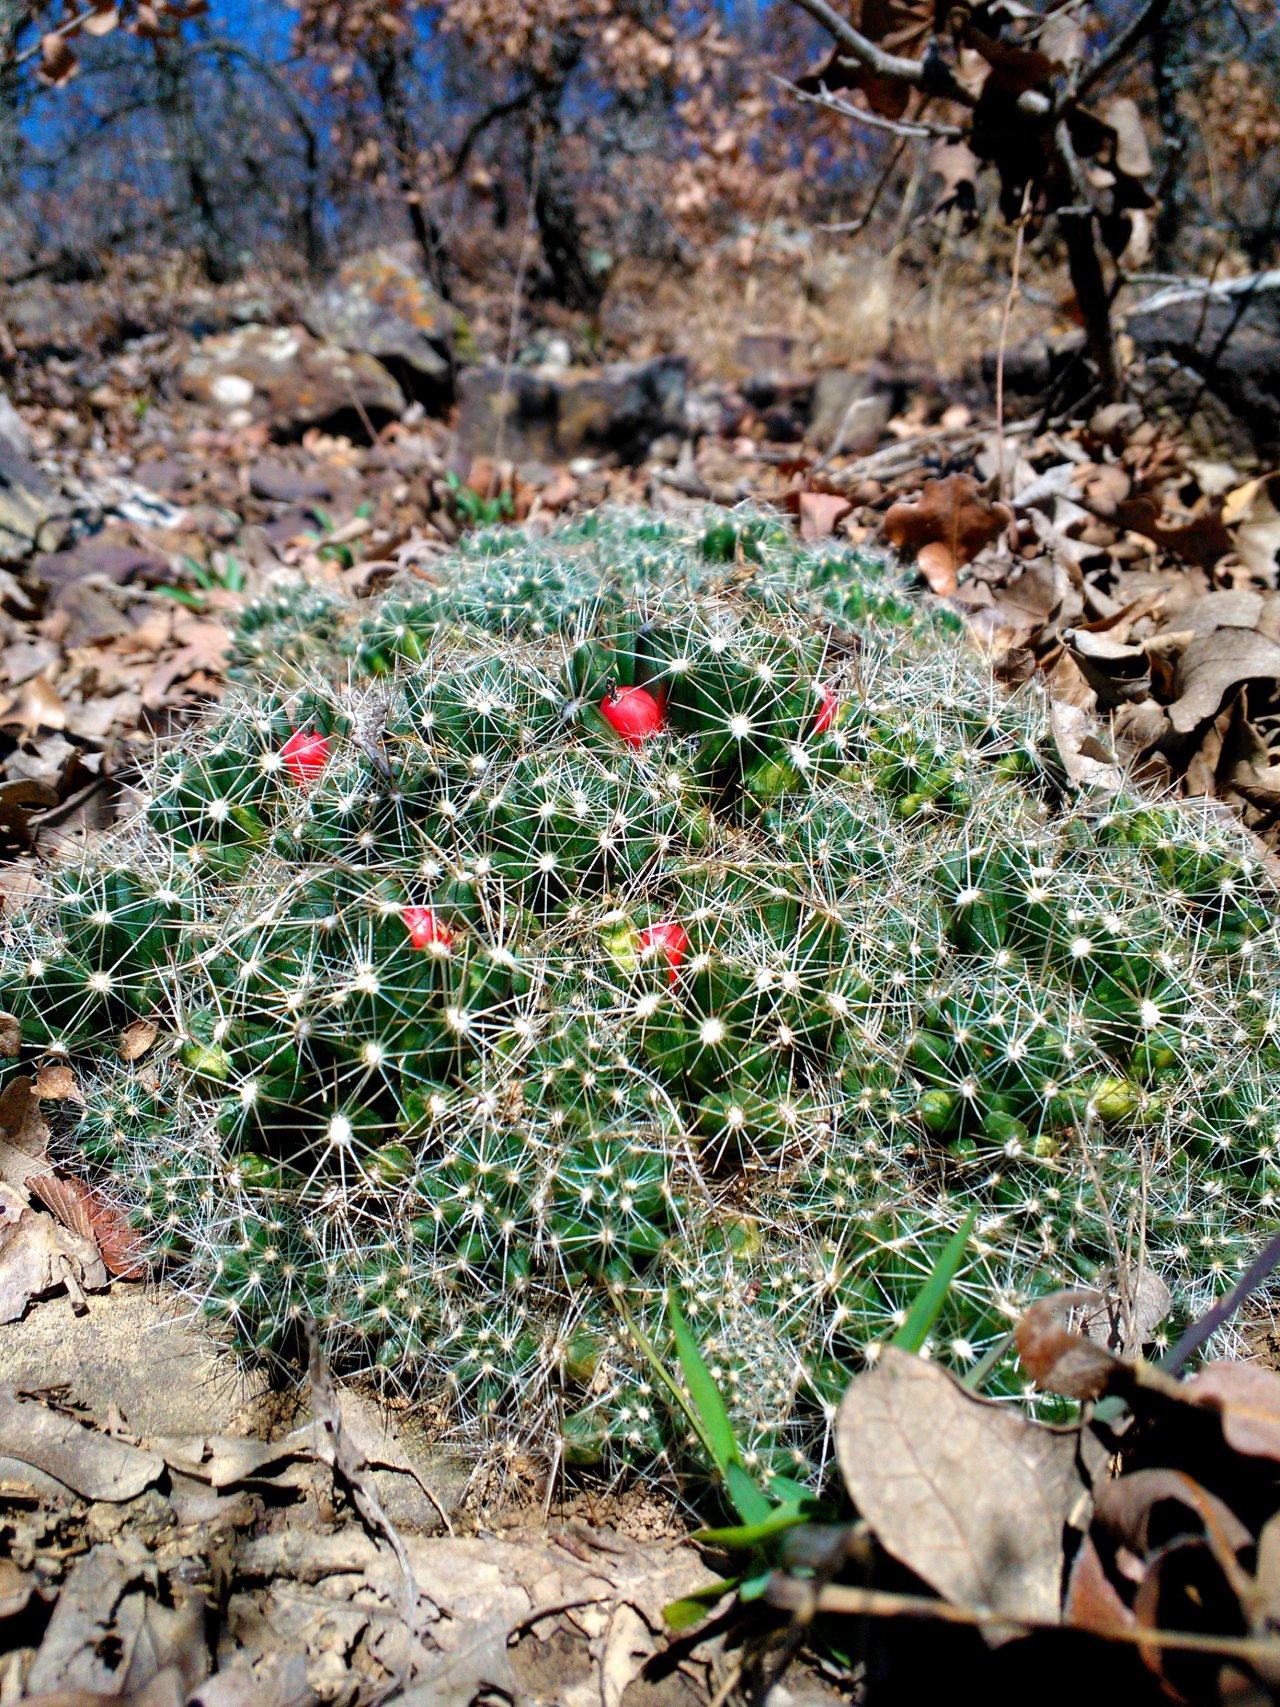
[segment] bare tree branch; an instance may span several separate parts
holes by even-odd
[[[923,120],[892,120],[843,100],[824,87],[817,93],[806,92],[790,81],[776,74],[771,74],[771,79],[803,103],[816,105],[853,119],[868,126],[907,139],[923,138],[949,141],[961,139],[964,134],[960,127]]]
[[[793,0],[820,24],[852,60],[885,79],[928,90],[966,106],[974,105],[973,96],[957,82],[950,68],[926,55],[920,59],[907,58],[887,53],[858,31],[823,0]]]
[[[888,54],[864,36],[822,0],[795,0],[796,4],[811,15],[854,60],[880,76],[917,86],[924,81],[924,67],[921,61]]]
[[[1085,69],[1074,91],[1075,99],[1081,100],[1119,63],[1124,60],[1143,37],[1158,25],[1173,0],[1149,0],[1145,6],[1126,28],[1122,30],[1094,62]]]

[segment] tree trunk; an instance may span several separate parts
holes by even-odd
[[[175,166],[195,214],[201,263],[206,275],[212,283],[225,282],[233,273],[230,248],[215,198],[205,146],[197,122],[187,49],[180,36],[160,44],[161,52],[157,55],[161,94],[161,114],[169,136]]]
[[[1084,325],[1087,346],[1099,378],[1101,388],[1107,400],[1114,400],[1120,391],[1110,319],[1110,301],[1099,255],[1094,216],[1089,210],[1072,206],[1058,211],[1067,250],[1069,272]]]
[[[586,244],[559,154],[559,128],[552,132],[544,131],[534,198],[534,213],[554,299],[569,307],[592,313],[598,309],[604,293],[604,281],[590,268]]]
[[[20,124],[20,76],[6,64],[16,55],[19,30],[28,10],[24,0],[0,0],[0,201],[12,206],[21,187],[22,139]]]
[[[441,297],[450,300],[448,259],[442,233],[426,207],[417,177],[418,146],[411,119],[404,84],[404,62],[399,47],[386,45],[369,52],[367,58],[394,152],[399,186],[415,241],[421,253],[428,278]]]
[[[1178,107],[1180,45],[1185,39],[1186,25],[1173,25],[1167,17],[1153,30],[1150,40],[1150,59],[1156,102],[1156,112],[1165,152],[1165,161],[1158,193],[1158,205],[1154,225],[1153,260],[1157,272],[1172,273],[1177,271],[1176,245],[1181,223],[1187,153],[1186,121]]]

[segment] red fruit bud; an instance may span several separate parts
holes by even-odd
[[[655,948],[660,949],[666,961],[669,971],[669,983],[675,985],[678,969],[684,958],[689,946],[688,934],[680,923],[673,921],[666,921],[643,928],[638,934],[638,944],[641,952]]]
[[[600,707],[601,713],[623,740],[632,746],[639,746],[647,739],[660,732],[664,726],[663,707],[656,698],[643,687],[623,687],[606,696]]]
[[[329,740],[322,734],[296,729],[290,738],[281,749],[281,756],[287,769],[296,782],[304,785],[320,776],[327,764],[330,754]]]
[[[421,950],[439,945],[446,953],[450,950],[453,940],[453,931],[440,920],[429,906],[407,906],[401,910],[401,917],[409,934],[409,938],[413,948]]]
[[[828,686],[824,686],[822,704],[815,718],[813,729],[813,733],[820,734],[826,731],[830,727],[839,705],[839,700],[833,689]]]

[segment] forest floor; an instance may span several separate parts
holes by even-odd
[[[709,289],[671,331],[675,295],[637,289],[614,321],[612,354],[690,357],[692,373],[681,430],[656,432],[634,461],[586,450],[560,459],[476,451],[456,417],[417,405],[391,421],[239,422],[174,385],[200,317],[213,327],[291,322],[289,287],[269,276],[192,298],[177,282],[41,288],[0,310],[10,407],[0,421],[10,518],[32,467],[36,536],[11,545],[0,573],[0,906],[17,906],[41,871],[128,810],[140,760],[223,693],[229,633],[244,602],[275,586],[330,585],[362,597],[438,562],[467,527],[506,518],[536,529],[606,502],[699,512],[708,504],[768,504],[791,516],[801,537],[896,551],[965,619],[1000,683],[1047,682],[1063,761],[1075,781],[1106,787],[1128,772],[1238,812],[1270,858],[1280,831],[1280,593],[1280,488],[1236,437],[1134,402],[1044,410],[1010,381],[1005,434],[976,360],[1000,343],[1000,297],[967,314],[919,280],[920,315],[953,359],[938,364],[925,337],[885,358],[873,279],[858,325],[798,311],[788,293],[763,286],[744,320]],[[714,1620],[707,1634],[669,1644],[661,1607],[714,1579],[674,1488],[570,1488],[516,1448],[478,1463],[318,1368],[302,1383],[243,1372],[160,1288],[122,1280],[96,1291],[74,1281],[96,1271],[48,1214],[0,1203],[0,1211],[0,1707],[19,1700],[166,1707],[175,1704],[519,1701],[695,1707],[755,1678],[751,1629]],[[853,1673],[834,1663],[793,1669],[765,1695],[772,1707],[837,1699]],[[1063,327],[1019,307],[1014,332],[1047,350]],[[479,342],[503,349],[502,304],[471,305]],[[539,334],[553,357],[576,335],[550,321]]]

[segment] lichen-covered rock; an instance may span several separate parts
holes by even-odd
[[[405,397],[392,375],[373,357],[318,339],[300,325],[273,327],[251,325],[202,340],[180,369],[179,386],[184,395],[219,412],[230,422],[264,421],[281,431],[294,431],[362,410],[372,417],[398,416],[405,407]]]
[[[252,612],[242,642],[249,682],[198,738],[160,756],[140,819],[83,865],[53,871],[47,897],[7,930],[0,979],[28,1055],[70,1059],[85,1091],[83,1115],[62,1140],[131,1211],[156,1260],[247,1347],[287,1347],[314,1317],[338,1361],[449,1414],[474,1439],[561,1427],[569,1462],[619,1462],[680,1450],[684,1436],[637,1348],[636,1329],[661,1337],[668,1295],[680,1298],[758,1467],[809,1472],[846,1374],[875,1360],[967,1211],[977,1226],[927,1349],[1007,1395],[1022,1389],[1007,1330],[1031,1297],[1093,1276],[1131,1248],[1169,1282],[1184,1318],[1238,1275],[1280,1188],[1280,948],[1267,879],[1244,837],[1200,814],[1126,793],[1094,800],[1070,791],[1034,687],[1006,698],[948,622],[909,600],[880,565],[839,550],[799,552],[773,521],[719,514],[694,524],[641,515],[593,517],[549,539],[475,535],[434,587],[399,588],[370,613],[285,599]],[[149,1055],[125,1065],[113,1039],[141,1016],[161,1030]]]
[[[348,259],[317,296],[306,317],[312,331],[344,348],[403,365],[432,388],[445,384],[451,377],[453,340],[459,323],[458,313],[396,249],[381,248]]]

